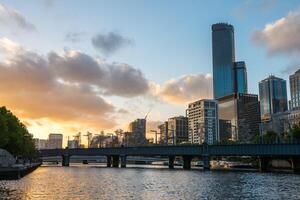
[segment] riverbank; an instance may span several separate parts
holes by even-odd
[[[33,163],[29,164],[17,164],[13,165],[10,167],[0,167],[0,180],[14,180],[19,179],[25,176],[33,171],[39,167],[42,163]]]

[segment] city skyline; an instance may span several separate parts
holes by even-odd
[[[278,35],[278,30],[288,27],[300,19],[300,11],[296,1],[263,1],[243,2],[236,4],[231,0],[222,10],[214,0],[205,7],[210,11],[215,5],[221,12],[207,19],[200,18],[192,7],[197,5],[204,9],[196,0],[187,5],[174,5],[169,1],[163,4],[156,17],[150,18],[142,28],[149,28],[142,31],[135,29],[134,20],[139,15],[145,17],[151,14],[142,12],[147,5],[153,9],[157,8],[157,3],[130,1],[124,7],[129,11],[137,7],[141,9],[137,14],[127,16],[126,23],[122,26],[118,21],[123,14],[119,14],[105,23],[96,23],[97,18],[102,22],[109,17],[110,13],[96,14],[96,10],[92,9],[93,18],[89,21],[79,4],[74,3],[63,13],[61,9],[65,3],[54,1],[27,6],[20,2],[2,2],[0,19],[2,28],[0,41],[1,55],[1,79],[2,91],[0,103],[13,110],[26,124],[35,137],[46,138],[49,132],[59,132],[70,136],[78,132],[107,130],[111,131],[119,127],[125,129],[129,122],[142,117],[152,108],[148,122],[155,127],[171,116],[178,116],[184,114],[187,104],[203,98],[212,98],[212,78],[211,25],[218,22],[226,21],[235,27],[236,61],[242,60],[246,62],[248,77],[248,92],[258,94],[258,82],[264,79],[271,73],[286,80],[300,67],[295,63],[299,50],[294,45],[300,41],[280,41],[283,43],[274,43],[278,36],[290,39],[300,28],[296,22],[295,29]],[[273,10],[264,13],[264,18],[257,21],[249,20],[250,12],[239,13],[244,4],[253,4],[248,9],[260,8]],[[48,17],[47,23],[58,26],[56,36],[37,16]],[[91,2],[95,8],[107,8],[113,6],[106,2]],[[186,21],[181,14],[173,15],[182,9],[186,12],[190,10]],[[30,7],[40,7],[45,13],[39,11],[29,12]],[[231,5],[232,15],[224,17]],[[166,35],[176,30],[180,32],[170,37]],[[284,56],[290,52],[293,56]],[[62,15],[64,20],[58,21]],[[163,20],[159,23],[160,16]],[[157,26],[156,30],[150,29]],[[178,46],[175,51],[173,46]],[[61,28],[69,23],[67,27]],[[119,4],[116,9],[120,9]]]

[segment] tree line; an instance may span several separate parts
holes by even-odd
[[[0,148],[7,150],[9,152],[15,156],[20,157],[32,157],[36,152],[34,141],[32,136],[28,131],[25,125],[22,123],[20,121],[13,113],[4,107],[0,107]]]

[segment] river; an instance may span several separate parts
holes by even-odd
[[[111,200],[118,199],[147,199],[151,200],[186,199],[190,200],[195,199],[300,199],[300,175],[281,173],[236,172],[228,171],[209,171],[193,170],[187,171],[180,169],[169,170],[165,169],[125,168],[109,168],[84,165],[65,167],[56,166],[46,167],[41,167],[25,177],[19,180],[13,181],[0,181],[0,199],[39,199],[51,200],[70,199],[74,200],[81,199],[106,199]]]

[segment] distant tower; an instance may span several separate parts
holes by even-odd
[[[288,109],[287,102],[287,98],[286,81],[280,78],[279,78],[272,75],[267,78],[259,82],[259,95],[260,99],[261,113],[262,119],[266,119],[270,117],[270,115],[279,112],[283,112],[287,110]]]
[[[234,84],[235,77],[234,72],[235,52],[234,33],[234,29],[232,25],[224,23],[219,23],[212,25],[212,46],[213,68],[213,82],[214,98],[217,99],[231,94],[235,92],[235,82]]]

